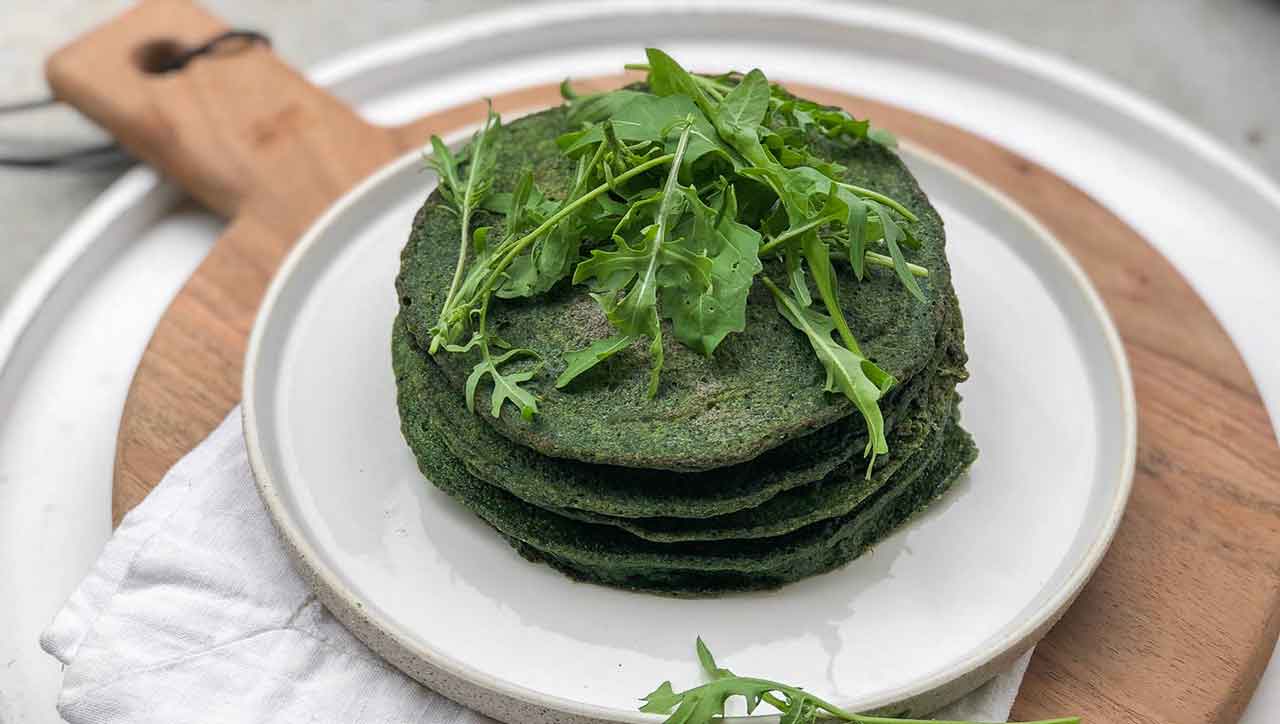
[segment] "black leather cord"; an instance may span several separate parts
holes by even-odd
[[[15,155],[0,152],[0,166],[27,168],[48,168],[52,167],[98,165],[111,161],[118,161],[128,158],[125,152],[116,142],[52,152]],[[218,34],[204,43],[169,56],[155,59],[144,69],[150,73],[167,73],[181,70],[198,57],[225,52],[232,52],[259,43],[270,46],[270,39],[264,34],[253,30],[235,29]],[[52,96],[0,104],[0,117],[43,109],[62,104]]]

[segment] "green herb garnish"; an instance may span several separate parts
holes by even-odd
[[[906,258],[920,244],[911,233],[917,216],[899,201],[845,179],[846,168],[817,156],[810,143],[815,134],[893,146],[893,137],[840,110],[795,98],[767,80],[761,71],[712,77],[691,74],[661,50],[648,49],[647,64],[627,67],[647,71],[647,90],[629,88],[579,97],[567,81],[560,87],[576,129],[556,140],[562,152],[577,163],[573,186],[561,199],[552,199],[526,174],[511,194],[492,194],[492,141],[501,124],[492,111],[468,148],[455,159],[437,137],[432,139],[443,197],[460,218],[458,265],[431,336],[430,351],[480,354],[468,382],[468,402],[473,405],[477,385],[487,376],[493,380],[492,415],[510,401],[527,420],[537,412],[537,397],[519,385],[535,375],[542,361],[508,372],[503,367],[537,355],[528,349],[508,350],[485,326],[491,297],[527,297],[544,293],[563,280],[588,285],[616,333],[585,348],[565,351],[566,367],[554,383],[561,388],[617,352],[646,342],[651,362],[648,395],[658,395],[663,361],[662,319],[668,319],[677,342],[710,357],[727,335],[744,330],[747,299],[758,275],[776,300],[779,313],[806,336],[827,373],[826,388],[851,400],[868,423],[868,458],[889,452],[878,402],[896,381],[862,352],[839,301],[836,268],[845,263],[859,281],[871,266],[893,269],[908,294],[925,299],[919,280],[929,272]],[[477,208],[505,215],[501,233],[469,226]],[[761,273],[770,259],[781,263],[769,266],[777,280]]]
[[[460,217],[461,236],[456,268],[443,307],[448,310],[456,296],[466,268],[470,243],[470,222],[472,215],[492,189],[494,164],[490,154],[493,134],[500,125],[500,119],[489,106],[483,128],[475,134],[471,143],[464,149],[464,158],[455,157],[438,136],[431,136],[433,154],[428,162],[440,177],[439,188],[441,194]],[[440,337],[432,339],[431,349],[433,353],[438,349]],[[464,177],[460,167],[464,162],[467,166]],[[442,312],[441,323],[445,321]]]
[[[696,644],[698,660],[711,682],[677,693],[669,681],[665,681],[656,689],[641,700],[645,702],[639,709],[644,712],[669,715],[664,724],[708,724],[724,718],[727,701],[735,696],[745,699],[747,713],[752,714],[762,703],[770,705],[781,714],[778,724],[812,724],[820,718],[864,724],[981,724],[972,722],[915,719],[862,715],[847,711],[800,688],[765,679],[738,676],[726,669],[718,667],[711,653],[700,637]],[[1026,723],[1033,724],[1080,724],[1080,717],[1067,717]]]

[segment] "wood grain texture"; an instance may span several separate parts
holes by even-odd
[[[805,95],[848,108],[968,169],[1013,198],[1055,232],[1083,265],[1114,316],[1132,363],[1139,407],[1139,457],[1133,497],[1110,553],[1077,601],[1038,648],[1013,713],[1022,720],[1076,712],[1097,723],[1224,724],[1236,721],[1266,663],[1280,624],[1280,457],[1262,401],[1236,349],[1201,300],[1163,257],[1104,207],[1050,172],[980,137],[911,112],[817,88],[795,87]],[[434,134],[455,130],[483,119],[481,101],[392,129],[371,127],[260,48],[203,59],[173,76],[146,76],[131,61],[139,45],[161,35],[189,44],[203,41],[223,25],[185,2],[151,0],[54,56],[48,71],[57,94],[100,122],[130,148],[233,222],[164,315],[139,367],[122,418],[113,506],[116,520],[140,501],[179,457],[202,439],[238,400],[243,349],[265,287],[295,239],[335,198],[376,167]],[[499,111],[526,110],[557,102],[551,86],[516,91],[493,99]],[[586,84],[603,89],[623,82],[615,76]]]

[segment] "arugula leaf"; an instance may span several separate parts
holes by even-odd
[[[817,233],[819,228],[830,223],[848,220],[849,209],[836,184],[816,170],[808,167],[788,169],[775,163],[767,166],[745,169],[744,172],[761,179],[773,187],[786,211],[790,224],[788,229],[760,249],[763,253],[785,243],[790,245],[788,263],[792,288],[798,292],[796,300],[803,308],[809,304],[808,292],[795,278],[795,260],[792,250],[798,241],[800,253],[807,263],[820,296],[834,326],[846,346],[855,351],[859,348],[840,306],[835,272],[830,259],[830,249]],[[823,206],[816,212],[812,211],[815,199],[823,199]]]
[[[537,412],[537,398],[529,391],[519,385],[534,378],[542,364],[541,359],[536,351],[526,348],[511,349],[495,357],[491,355],[487,338],[482,331],[477,331],[465,345],[447,345],[445,350],[463,354],[479,347],[481,357],[472,370],[466,382],[466,399],[468,410],[474,412],[476,392],[479,384],[487,374],[494,384],[491,394],[491,415],[498,418],[504,402],[509,401],[516,405],[525,420],[531,420]],[[503,373],[500,368],[507,362],[520,357],[531,357],[539,360],[534,367],[511,373]]]
[[[663,360],[662,338],[657,307],[658,272],[664,264],[685,264],[693,270],[692,276],[707,278],[707,258],[684,254],[675,248],[668,248],[668,243],[684,205],[678,182],[682,159],[687,149],[694,122],[689,118],[677,146],[654,216],[654,223],[643,230],[640,245],[629,247],[621,237],[617,237],[618,249],[613,251],[594,250],[590,258],[580,263],[574,273],[574,284],[592,278],[604,283],[601,293],[593,295],[602,306],[611,324],[625,337],[649,337],[651,363],[648,396],[656,397]],[[566,378],[562,373],[558,386],[568,384],[573,378],[620,350],[623,345],[611,345],[609,353],[585,355],[574,353],[569,357],[574,374]],[[620,300],[616,296],[630,286]]]
[[[464,188],[458,168],[459,160],[452,152],[439,136],[432,135],[430,139],[432,147],[432,154],[427,160],[428,167],[435,171],[439,177],[439,190],[443,198],[451,204],[450,209],[456,211],[459,204],[459,189]]]
[[[564,154],[572,158],[595,151],[596,145],[606,140],[606,127],[611,127],[611,131],[621,142],[663,142],[666,135],[665,130],[671,123],[672,114],[681,111],[686,113],[697,108],[690,100],[682,96],[661,97],[643,94],[636,97],[630,98],[600,123],[595,123],[580,131],[561,136],[557,141]]]
[[[883,239],[889,250],[893,263],[894,270],[901,282],[918,301],[925,302],[925,297],[902,252],[898,242],[905,240],[906,234],[893,218],[892,214],[884,206],[877,202],[870,201],[865,202],[877,212],[883,233]]]
[[[785,254],[785,262],[789,288],[798,303],[805,308],[812,304],[812,297],[808,286],[807,277],[801,262],[802,258],[799,252],[789,247]]]
[[[813,118],[829,137],[836,137],[842,135],[848,135],[855,138],[866,138],[870,125],[868,121],[855,119],[842,110],[830,108],[819,108],[811,112]]]
[[[736,221],[737,203],[733,187],[729,185],[721,195],[719,210],[706,206],[691,187],[681,187],[693,218],[692,228],[681,244],[693,255],[710,259],[710,267],[696,266],[699,272],[705,272],[706,285],[698,285],[699,279],[664,276],[659,296],[663,315],[671,319],[673,333],[679,342],[709,357],[727,335],[745,330],[747,300],[755,275],[763,269],[758,254],[760,236],[758,232]],[[662,269],[687,273],[685,266],[672,265]]]
[[[582,220],[583,210],[563,217],[558,224],[532,243],[526,254],[513,258],[506,271],[506,279],[495,293],[502,298],[527,297],[547,291],[568,274],[578,259],[582,242],[585,236],[585,225]],[[591,157],[580,157],[574,183],[567,197],[557,207],[557,211],[570,206],[586,192],[594,170],[603,160],[605,147],[599,146]],[[509,237],[512,241],[521,229],[518,220],[514,224],[510,218],[508,224],[514,228]],[[522,194],[522,188],[518,185],[515,194]],[[513,209],[521,207],[513,202]]]
[[[719,679],[733,676],[732,672],[718,666],[709,648],[699,635],[696,639],[695,647],[700,664],[709,677],[713,679]]]
[[[729,90],[718,103],[712,100],[704,90],[704,85],[669,56],[659,50],[651,48],[646,50],[650,64],[649,81],[651,89],[658,95],[666,96],[677,94],[690,98],[713,124],[718,135],[754,166],[768,166],[777,164],[760,143],[755,124],[748,123],[759,112],[762,98],[767,111],[769,98],[767,81],[758,69],[749,74],[735,87]]]
[[[548,291],[567,275],[579,258],[581,244],[585,235],[582,220],[576,216],[569,216],[535,242],[529,249],[527,253],[514,258],[505,272],[505,280],[495,293],[500,298],[528,297]]]
[[[869,138],[870,125],[868,121],[856,119],[842,109],[821,105],[805,99],[796,98],[788,95],[786,100],[779,105],[779,111],[790,119],[799,129],[804,130],[814,127],[821,129],[824,134],[830,137],[846,135],[856,138]]]
[[[846,170],[844,166],[821,158],[811,153],[807,147],[797,149],[790,146],[784,146],[775,152],[780,164],[787,168],[794,168],[806,166],[815,169],[825,176],[832,179],[839,179]]]
[[[571,124],[598,123],[616,115],[620,110],[630,102],[638,98],[652,97],[652,94],[626,89],[619,89],[614,91],[604,92],[576,98],[569,103],[568,119]]]
[[[529,297],[548,291],[567,274],[577,260],[583,236],[582,225],[575,220],[566,220],[546,235],[526,254],[515,258],[507,269],[505,282],[494,293],[501,298]]]
[[[694,101],[703,112],[711,116],[712,102],[703,89],[702,85],[676,61],[663,51],[655,48],[646,48],[646,54],[649,64],[648,84],[652,92],[660,96],[682,95]]]
[[[595,341],[584,349],[568,352],[564,355],[566,363],[566,368],[556,379],[555,384],[556,388],[563,388],[579,375],[594,367],[599,363],[630,346],[640,338],[633,335],[616,335],[611,337]]]
[[[888,452],[878,400],[894,380],[863,356],[840,307],[836,276],[827,242],[817,233],[821,227],[834,223],[845,225],[854,274],[860,279],[864,274],[867,207],[860,197],[882,201],[910,215],[904,207],[876,192],[834,179],[835,168],[818,168],[805,162],[812,158],[799,134],[782,135],[763,125],[773,101],[773,92],[763,74],[755,69],[714,102],[698,81],[665,53],[649,49],[649,85],[659,95],[681,94],[690,98],[704,112],[724,141],[753,165],[737,169],[740,174],[762,181],[774,190],[788,221],[788,228],[758,250],[758,255],[785,243],[789,282],[794,294],[785,301],[773,285],[780,312],[806,334],[828,373],[827,389],[842,392],[853,401],[867,421],[871,436],[866,453],[870,458],[868,473],[876,455]],[[869,125],[841,111],[802,101],[791,101],[787,112],[831,136],[866,137]],[[796,253],[803,257],[829,316],[810,310],[808,289]],[[920,287],[911,274],[899,249],[894,265],[907,288],[917,293]],[[762,136],[780,150],[791,165],[782,163],[765,148]],[[886,233],[901,232],[882,205],[875,206],[889,219]],[[892,257],[898,240],[908,238],[903,232],[887,241]],[[838,332],[843,346],[830,339],[833,332]]]
[[[646,703],[640,710],[651,713],[665,713],[672,709],[660,706],[674,699],[679,702],[664,724],[701,724],[725,717],[725,707],[728,699],[739,695],[746,700],[748,714],[753,713],[764,695],[775,688],[774,683],[747,679],[727,678],[678,693],[672,690],[668,681],[645,698]]]
[[[506,216],[517,210],[519,215],[518,220],[522,222],[540,221],[554,211],[558,204],[546,198],[538,187],[532,183],[532,172],[526,168],[513,192],[503,192],[493,193],[486,197],[481,205],[483,209]],[[526,177],[529,179],[530,188],[527,198],[518,199],[517,194]],[[515,230],[511,219],[506,219],[504,230],[508,236]]]
[[[876,127],[871,127],[866,134],[868,138],[890,149],[896,149],[898,146],[898,141],[895,135],[891,132],[885,129]]]
[[[831,262],[829,246],[819,237],[818,230],[815,226],[800,236],[802,253],[808,265],[819,293],[841,338],[850,349],[857,350],[857,345],[839,304],[837,275]],[[828,220],[839,221],[846,219],[848,214],[847,207],[837,194],[829,193],[826,197],[826,202],[815,218],[818,221]]]
[[[767,679],[737,676],[726,669],[718,668],[710,651],[699,637],[697,641],[697,653],[702,667],[712,680],[708,683],[680,692],[675,691],[670,681],[665,681],[641,700],[640,712],[670,714],[663,724],[711,724],[726,718],[726,704],[730,698],[741,697],[745,700],[747,713],[752,715],[761,703],[766,703],[781,713],[779,724],[814,724],[820,715],[855,724],[981,724],[977,722],[926,720],[864,715],[848,711],[800,688]],[[1065,717],[1026,724],[1080,724],[1080,717]]]
[[[770,93],[769,85],[763,73],[758,69],[753,69],[726,95],[717,108],[720,123],[734,134],[749,134],[751,139],[758,140],[756,128],[761,125],[769,107]]]
[[[649,142],[662,146],[668,152],[673,152],[684,130],[672,119],[692,119],[692,128],[682,167],[686,178],[693,178],[695,165],[713,163],[732,169],[743,164],[719,138],[713,125],[690,98],[680,95],[660,97],[647,94],[637,94],[608,118],[609,125],[596,124],[583,131],[562,136],[558,142],[566,156],[575,157],[591,152],[598,144],[606,141],[606,130],[609,126],[620,141],[626,143]]]
[[[851,196],[844,199],[848,210],[846,221],[847,240],[849,251],[849,260],[856,277],[860,282],[865,276],[865,260],[867,240],[867,226],[868,208],[866,203]]]
[[[774,296],[778,311],[796,328],[805,334],[827,374],[825,387],[827,391],[842,393],[854,403],[866,422],[869,437],[865,454],[871,457],[867,473],[869,475],[876,456],[888,452],[883,417],[878,405],[879,398],[895,384],[894,378],[856,350],[849,349],[838,344],[831,336],[836,330],[836,324],[831,318],[800,304],[797,300],[783,292],[767,277],[761,278]]]
[[[843,109],[821,105],[808,100],[795,97],[776,84],[770,84],[769,106],[785,117],[788,123],[797,130],[804,131],[812,127],[817,127],[830,137],[846,135],[856,138],[865,138],[891,149],[897,148],[897,139],[892,133],[884,129],[871,127],[868,121],[855,119]],[[650,52],[650,64],[627,64],[626,69],[648,71],[651,86],[656,72],[659,76],[660,94],[685,92],[674,87],[683,81],[671,82],[678,74],[671,64],[679,65],[667,56],[656,64]],[[690,75],[690,79],[704,94],[722,96],[732,89],[728,75],[715,78]]]
[[[643,712],[652,713],[668,713],[679,705],[683,698],[683,694],[677,694],[674,690],[670,681],[664,681],[655,690],[640,699],[645,702],[639,709]],[[675,719],[667,719],[669,723]]]
[[[494,137],[501,124],[499,116],[494,112],[490,103],[484,125],[475,135],[467,151],[467,167],[464,178],[460,166],[461,161],[453,155],[438,136],[431,136],[431,142],[434,153],[429,163],[439,176],[441,194],[456,212],[460,220],[460,241],[455,270],[436,326],[433,330],[429,349],[434,354],[442,342],[446,342],[457,332],[450,325],[447,315],[461,285],[467,265],[471,237],[470,222],[472,215],[492,189],[494,169],[494,159],[490,152]]]

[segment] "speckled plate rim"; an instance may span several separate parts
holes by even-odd
[[[312,544],[287,501],[264,453],[263,407],[272,403],[260,396],[258,375],[273,342],[267,332],[276,326],[273,315],[290,313],[280,309],[282,296],[318,242],[358,204],[411,164],[421,164],[421,155],[415,151],[387,165],[340,199],[310,228],[287,257],[266,294],[250,338],[245,361],[242,412],[249,459],[262,499],[296,566],[327,608],[373,650],[420,682],[476,710],[504,721],[629,722],[653,722],[659,716],[589,704],[542,693],[494,677],[421,643],[412,633],[392,622],[376,618]],[[987,197],[1024,226],[1040,242],[1086,306],[1091,320],[1098,325],[1119,389],[1122,437],[1117,468],[1101,475],[1114,478],[1111,499],[1105,503],[1099,534],[1081,554],[1056,591],[1035,611],[1024,614],[1020,624],[966,658],[909,686],[887,692],[868,708],[907,705],[928,711],[944,706],[980,685],[1018,656],[1031,648],[1066,611],[1101,561],[1120,522],[1131,491],[1137,446],[1137,407],[1130,370],[1120,337],[1098,293],[1076,261],[1051,232],[1005,195],[958,166],[906,142],[902,150],[909,161],[933,165]]]

